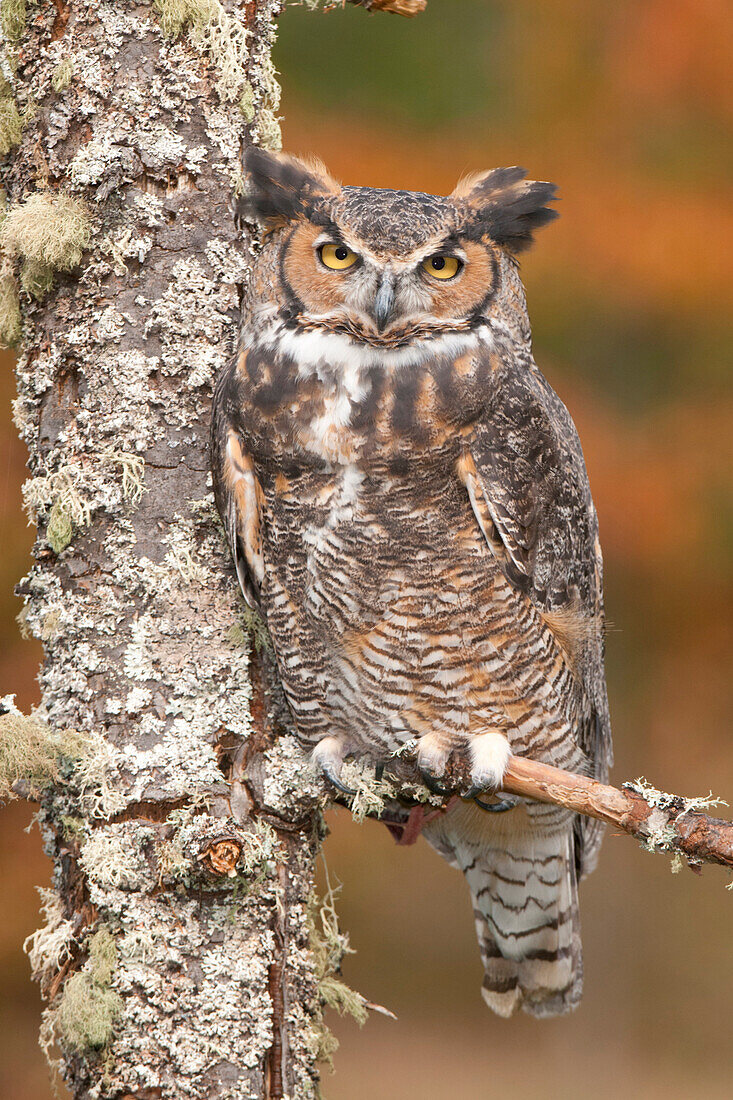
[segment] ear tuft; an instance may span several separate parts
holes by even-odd
[[[545,205],[556,200],[556,184],[526,180],[526,170],[519,167],[509,167],[472,175],[461,181],[450,197],[468,206],[483,229],[496,243],[511,253],[517,253],[530,247],[533,242],[534,231],[556,218],[559,212]]]
[[[306,161],[284,154],[268,152],[256,146],[251,146],[244,152],[243,165],[248,187],[247,192],[240,201],[240,212],[244,217],[262,222],[270,229],[287,223],[298,217],[312,215],[321,200],[337,192],[340,186],[330,175],[324,166],[317,160]]]

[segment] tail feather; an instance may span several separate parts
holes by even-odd
[[[497,819],[463,802],[450,813],[430,823],[424,832],[428,840],[465,874],[472,895],[478,940],[485,971],[482,994],[487,1004],[500,1016],[510,1016],[519,1008],[537,1016],[560,1014],[577,1006],[582,992],[582,968],[573,826],[572,819],[563,814],[554,821],[535,822],[519,807]]]

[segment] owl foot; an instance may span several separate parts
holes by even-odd
[[[444,797],[457,792],[462,798],[470,800],[481,794],[491,794],[500,790],[511,750],[507,738],[497,730],[475,735],[457,746],[447,747],[445,740],[437,735],[428,734],[421,736],[418,747],[417,765],[425,785],[433,793]],[[482,808],[490,808],[488,812],[500,812],[487,802]]]
[[[438,779],[445,776],[450,757],[450,750],[439,736],[432,734],[424,734],[419,740],[417,752],[417,766],[424,783],[431,793],[441,796],[449,796],[452,792]]]
[[[471,792],[465,797],[471,797],[480,792],[492,792],[500,790],[511,752],[508,740],[503,734],[493,731],[472,738],[469,744],[471,763]]]
[[[343,783],[340,777],[341,766],[343,762],[343,752],[341,740],[336,737],[327,737],[318,742],[312,753],[312,760],[320,769],[322,773],[335,788],[342,793],[353,797],[357,792]]]

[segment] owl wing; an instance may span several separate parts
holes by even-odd
[[[241,589],[248,604],[252,607],[259,607],[260,588],[264,575],[264,562],[262,545],[262,518],[264,498],[251,457],[247,452],[241,435],[237,428],[236,363],[232,362],[220,375],[214,392],[211,441],[213,475],[215,498],[232,554]]]
[[[501,562],[507,579],[535,604],[569,656],[581,696],[578,744],[589,760],[593,776],[605,782],[612,759],[610,725],[604,669],[602,567],[597,521],[579,437],[568,411],[528,356],[494,360],[491,378],[495,387],[483,417],[475,424],[471,441],[458,466],[486,541]],[[583,869],[589,871],[599,839],[596,823],[585,821],[578,826]]]

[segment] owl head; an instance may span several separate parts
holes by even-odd
[[[403,347],[413,341],[453,332],[466,332],[505,310],[508,299],[516,296],[516,254],[531,246],[534,231],[558,215],[548,204],[557,196],[554,183],[526,181],[524,168],[500,168],[466,177],[447,198],[416,192],[339,185],[321,164],[252,147],[244,155],[249,190],[243,200],[243,216],[259,221],[265,228],[263,255],[272,299],[283,322],[327,332],[337,332],[374,347]]]

